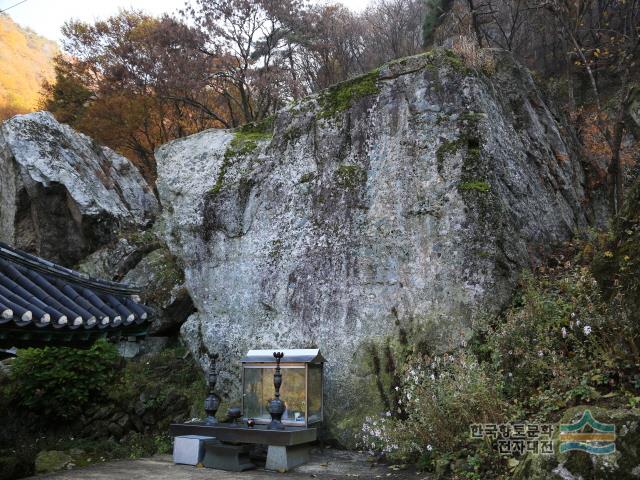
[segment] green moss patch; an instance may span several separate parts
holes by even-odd
[[[236,130],[236,133],[247,134],[262,134],[270,138],[272,134],[274,123],[274,116],[269,116],[260,121],[256,122],[251,122],[244,125],[240,127]]]
[[[216,197],[222,188],[225,176],[234,159],[248,155],[254,152],[258,146],[258,142],[269,141],[272,139],[273,121],[273,117],[269,117],[260,122],[247,124],[234,131],[234,137],[229,144],[225,152],[221,166],[217,176],[215,185],[209,190],[209,195]]]
[[[432,69],[442,66],[447,66],[459,73],[467,74],[474,72],[465,63],[463,59],[450,49],[438,47],[417,55],[396,59],[391,61],[386,64],[390,69],[395,70],[406,68],[412,68],[423,66]]]
[[[491,189],[490,184],[484,181],[471,181],[469,182],[464,182],[460,184],[458,188],[462,191],[475,191],[483,193],[488,193]]]
[[[225,158],[243,156],[253,152],[257,147],[259,141],[268,141],[271,139],[272,135],[268,133],[253,131],[248,132],[242,131],[236,131],[234,137],[234,138],[230,143],[225,153]]]
[[[300,177],[299,183],[307,183],[313,180],[316,176],[313,172],[307,172]]]
[[[455,71],[466,74],[472,71],[465,64],[462,58],[449,49],[443,48],[435,48],[424,54],[435,64],[448,65]]]
[[[461,139],[457,139],[452,141],[448,140],[444,140],[436,152],[436,156],[438,172],[441,172],[444,166],[444,162],[446,157],[450,156],[455,155],[458,150],[463,147],[464,143]]]
[[[341,164],[336,171],[336,182],[341,186],[350,189],[357,187],[366,181],[366,172],[359,166],[351,164]]]
[[[377,82],[379,77],[379,70],[377,69],[363,75],[340,83],[329,88],[321,93],[318,100],[320,107],[319,118],[333,118],[342,112],[350,108],[354,102],[364,97],[377,94],[379,90]]]

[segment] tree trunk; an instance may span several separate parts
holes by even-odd
[[[621,93],[621,97],[611,136],[609,140],[611,151],[611,160],[608,168],[609,198],[615,214],[619,213],[623,206],[624,199],[623,184],[623,169],[621,164],[620,153],[625,127],[624,116],[630,100],[631,92],[630,86],[628,83],[630,72],[628,66],[623,71],[621,78],[622,89]]]
[[[467,0],[468,5],[471,15],[472,26],[474,30],[479,47],[483,48],[482,35],[478,24],[477,11],[474,5],[473,0]]]
[[[624,199],[623,184],[623,171],[620,160],[620,153],[622,140],[624,132],[624,123],[617,119],[614,129],[611,147],[611,158],[608,170],[609,200],[614,214],[618,214],[622,207]]]

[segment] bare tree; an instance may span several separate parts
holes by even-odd
[[[619,212],[624,199],[623,186],[623,171],[621,163],[621,147],[625,129],[625,114],[631,98],[631,93],[638,70],[637,64],[640,53],[640,0],[584,0],[576,2],[565,0],[546,0],[543,4],[554,16],[575,60],[575,65],[586,73],[597,110],[596,123],[610,150],[610,158],[607,171],[611,209],[615,213]],[[606,86],[608,101],[606,105],[603,101],[603,92]]]
[[[376,0],[362,13],[366,29],[366,45],[373,47],[368,50],[378,58],[373,62],[379,64],[392,59],[416,54],[422,50],[423,44],[423,25],[427,10],[427,3],[422,0]]]

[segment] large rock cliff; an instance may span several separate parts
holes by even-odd
[[[351,437],[346,425],[356,425],[363,414],[384,408],[381,376],[389,375],[393,345],[440,349],[464,342],[475,314],[499,309],[508,301],[520,271],[535,262],[549,245],[565,239],[591,222],[589,201],[584,189],[585,175],[573,144],[525,69],[500,52],[482,73],[471,69],[449,51],[436,51],[397,61],[367,75],[336,86],[280,111],[270,125],[251,125],[237,131],[211,130],[169,143],[158,150],[158,189],[164,209],[162,221],[168,246],[185,267],[186,284],[198,311],[182,326],[182,333],[194,353],[219,352],[224,360],[222,385],[237,400],[240,358],[249,348],[319,347],[328,360],[325,404],[332,431],[347,443]]]
[[[30,114],[16,116],[0,125],[0,240],[60,263],[71,265],[99,247],[115,239],[117,230],[128,227],[139,228],[149,224],[158,213],[159,206],[151,188],[131,162],[108,148],[98,145],[90,138],[57,121],[49,112],[37,112]]]

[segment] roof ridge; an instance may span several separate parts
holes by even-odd
[[[0,241],[0,257],[14,263],[22,265],[45,274],[54,276],[67,281],[102,292],[118,295],[132,295],[140,293],[140,288],[123,283],[97,279],[88,275],[54,263],[10,246]]]

